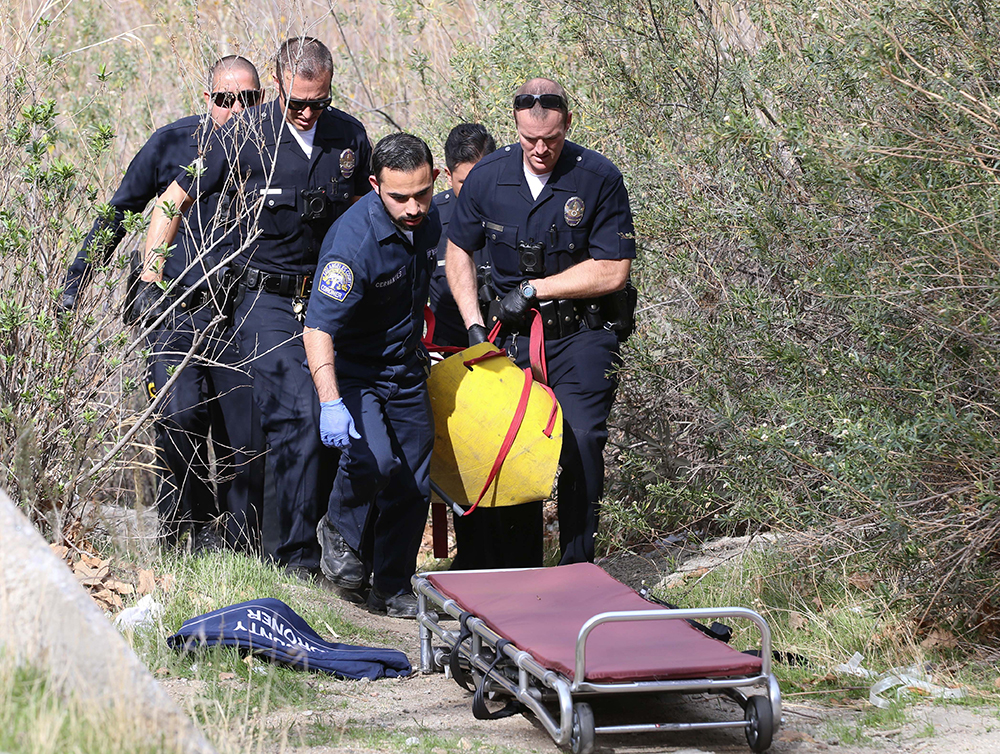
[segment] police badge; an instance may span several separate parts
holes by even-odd
[[[349,178],[352,176],[356,166],[356,157],[354,153],[351,149],[344,149],[340,155],[339,162],[340,170],[344,178]]]
[[[582,220],[585,210],[585,205],[582,199],[577,196],[572,196],[566,202],[564,208],[564,218],[567,224],[571,227],[576,227]]]

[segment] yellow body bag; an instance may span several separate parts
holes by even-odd
[[[489,507],[507,506],[542,500],[551,496],[562,443],[562,413],[551,388],[530,379],[530,372],[519,368],[493,344],[485,341],[432,365],[428,386],[435,424],[435,440],[430,471],[432,481],[454,502],[465,507],[475,505],[498,462],[502,464],[478,505]],[[504,445],[510,445],[505,457],[501,457]],[[523,403],[523,418],[516,422]]]

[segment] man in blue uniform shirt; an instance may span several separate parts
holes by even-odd
[[[327,513],[316,531],[323,548],[322,571],[334,584],[358,597],[372,579],[367,601],[370,610],[408,619],[416,615],[416,601],[410,586],[430,500],[429,464],[434,435],[433,420],[426,384],[429,360],[421,341],[424,307],[441,227],[432,200],[436,172],[428,146],[417,137],[398,132],[382,139],[373,150],[371,186],[376,190],[339,218],[324,240],[306,326],[305,339],[308,362],[323,409],[319,427],[323,443],[343,450]]]
[[[370,146],[364,127],[356,119],[331,107],[332,56],[326,46],[309,36],[283,42],[276,57],[277,99],[261,106],[255,115],[232,120],[219,134],[197,164],[179,174],[154,211],[147,240],[145,279],[155,279],[158,260],[173,238],[180,219],[164,210],[171,205],[184,209],[203,193],[228,192],[239,220],[235,233],[240,250],[235,265],[243,274],[235,320],[240,343],[249,359],[254,394],[270,449],[276,481],[279,534],[277,560],[289,571],[304,576],[318,573],[320,552],[315,530],[329,487],[324,478],[331,470],[316,429],[320,408],[309,376],[303,367],[302,326],[321,241],[332,224],[358,197],[371,189],[367,181]]]
[[[430,282],[429,305],[435,319],[435,326],[432,340],[435,345],[463,347],[467,345],[468,336],[460,313],[448,286],[445,271],[445,255],[447,244],[447,227],[463,184],[469,172],[481,158],[496,150],[495,140],[481,124],[461,123],[450,131],[445,144],[445,174],[450,188],[434,196],[434,203],[438,210],[442,229],[442,233],[437,252],[437,265]]]
[[[542,316],[549,381],[563,409],[565,423],[558,492],[561,563],[592,561],[604,478],[603,450],[607,439],[607,419],[615,392],[614,368],[618,362],[619,342],[612,324],[620,319],[619,304],[635,253],[634,229],[628,198],[620,172],[606,158],[566,140],[572,120],[564,90],[554,81],[541,78],[527,81],[514,96],[514,117],[520,141],[485,158],[469,173],[450,224],[446,268],[451,289],[468,328],[470,343],[481,342],[487,335],[477,298],[473,252],[483,248],[492,267],[493,285],[497,295],[496,314],[503,324],[504,344],[522,367],[529,362],[527,330],[530,310],[537,308]]]
[[[259,442],[249,380],[230,331],[217,320],[216,294],[205,274],[224,258],[217,247],[223,234],[215,220],[219,194],[206,194],[190,212],[176,250],[164,261],[163,276],[174,283],[166,296],[155,286],[141,285],[130,317],[146,325],[174,304],[173,311],[150,333],[147,386],[151,399],[163,388],[199,337],[204,337],[193,358],[179,374],[163,399],[155,425],[159,458],[170,474],[171,493],[161,489],[160,515],[169,536],[190,528],[195,549],[214,546],[218,536],[210,522],[223,513],[228,544],[250,551],[256,547],[263,461],[253,459]],[[113,215],[96,220],[81,249],[67,272],[62,301],[63,311],[75,310],[84,286],[91,280],[93,263],[106,264],[109,254],[126,237],[125,213],[139,213],[173,181],[180,166],[192,163],[203,149],[211,132],[245,107],[258,104],[262,94],[257,69],[245,58],[230,55],[217,61],[210,70],[211,90],[204,92],[209,116],[188,116],[157,130],[132,160],[110,204]],[[207,444],[210,425],[218,470],[218,502],[212,488]]]

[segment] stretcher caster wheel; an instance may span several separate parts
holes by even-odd
[[[573,705],[573,717],[570,744],[572,754],[593,754],[595,740],[595,722],[592,709],[589,704],[581,702]]]
[[[774,727],[773,714],[769,699],[759,695],[748,697],[745,709],[744,719],[749,724],[746,728],[746,738],[751,749],[755,752],[764,752],[771,746]]]

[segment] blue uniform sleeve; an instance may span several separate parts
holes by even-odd
[[[305,326],[327,332],[336,341],[336,333],[350,317],[364,296],[367,286],[367,272],[362,261],[353,252],[363,244],[347,242],[352,235],[339,220],[328,232],[324,239],[309,301]]]
[[[118,188],[109,203],[112,208],[113,216],[96,219],[82,246],[67,271],[64,286],[64,295],[76,297],[81,287],[90,276],[93,263],[106,264],[112,250],[116,248],[126,235],[123,223],[126,212],[141,212],[157,194],[156,173],[158,148],[155,142],[157,137],[155,133],[132,159]]]
[[[603,187],[596,207],[589,238],[589,253],[593,259],[633,259],[636,255],[634,225],[628,197],[621,174],[617,174],[614,178],[607,181]]]
[[[485,217],[480,204],[481,198],[490,187],[486,179],[487,173],[477,166],[470,171],[460,193],[455,199],[456,205],[447,228],[447,238],[460,248],[469,252],[479,250],[485,246],[486,241],[483,223]]]

